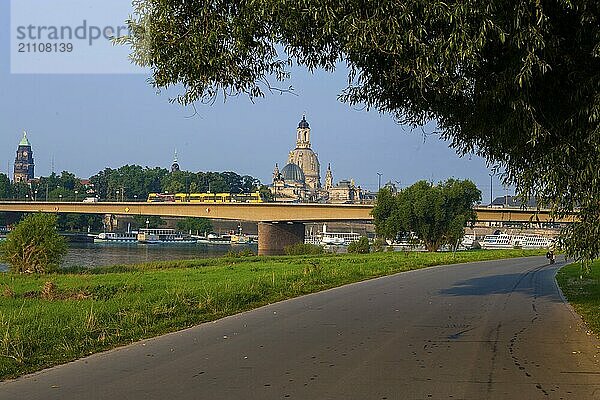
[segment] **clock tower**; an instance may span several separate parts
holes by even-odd
[[[28,140],[26,131],[24,133],[23,138],[19,144],[15,161],[13,179],[14,183],[25,183],[34,178],[34,163],[33,154],[30,142]]]

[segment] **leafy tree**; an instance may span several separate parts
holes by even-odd
[[[59,185],[63,188],[68,191],[73,191],[79,189],[81,185],[79,179],[73,174],[67,171],[63,171],[59,179]]]
[[[274,196],[271,190],[267,186],[263,185],[262,184],[259,188],[259,192],[261,196],[262,199],[267,202],[271,202],[274,201]]]
[[[11,199],[12,197],[13,191],[12,186],[10,180],[7,175],[3,174],[0,173],[0,199]]]
[[[58,268],[61,258],[66,254],[67,246],[65,239],[59,235],[56,229],[57,217],[52,214],[29,214],[8,234],[6,241],[0,244],[2,252],[2,260],[9,264],[11,272],[18,273],[49,273]]]
[[[62,187],[57,187],[49,192],[48,196],[48,200],[51,201],[74,201],[75,196],[74,192],[70,191],[69,190]]]
[[[351,243],[348,247],[348,253],[365,254],[371,253],[370,252],[370,244],[368,238],[363,236],[358,241]]]
[[[88,214],[58,214],[57,226],[60,231],[77,231],[81,232],[94,231],[98,231],[102,229],[103,225],[102,217],[98,215]]]
[[[152,229],[156,229],[167,224],[160,216],[140,216],[138,215],[133,217],[134,226],[137,228],[145,228],[147,227]]]
[[[194,232],[198,235],[201,232],[211,232],[213,229],[212,224],[209,219],[203,218],[192,218],[190,217],[183,220],[177,221],[177,227],[179,231],[184,232]]]
[[[600,230],[596,229],[600,214],[600,134],[600,9],[597,0],[548,0],[532,1],[476,0],[468,2],[447,2],[439,0],[389,1],[339,0],[243,0],[183,1],[139,0],[134,2],[135,14],[129,24],[131,35],[120,40],[133,46],[133,62],[153,69],[153,86],[163,88],[182,85],[185,91],[176,99],[184,104],[199,100],[211,102],[220,94],[225,97],[245,93],[252,98],[262,96],[265,89],[271,90],[270,79],[284,80],[289,77],[289,68],[294,62],[312,69],[334,70],[342,60],[349,68],[349,85],[340,96],[344,102],[365,105],[393,115],[399,122],[417,126],[435,120],[443,137],[461,154],[475,153],[487,158],[490,164],[506,168],[505,183],[515,184],[524,196],[534,195],[560,213],[578,208],[582,222],[571,230],[570,252],[590,257],[599,255],[600,247],[589,244],[600,242]]]
[[[149,193],[193,193],[210,191],[214,193],[220,192],[231,193],[249,192],[258,190],[259,181],[251,176],[241,176],[233,172],[201,172],[195,173],[187,171],[180,171],[172,173],[163,168],[151,168],[134,165],[126,165],[115,170],[108,168],[91,177],[90,180],[101,199],[117,200],[117,191],[119,192],[118,199],[130,200],[137,199],[146,199]]]
[[[20,200],[22,200],[27,199],[30,194],[30,188],[27,184],[22,182],[17,182],[19,183],[13,183],[12,186],[12,190],[13,198]]]
[[[445,182],[435,185],[425,181],[420,181],[401,191],[394,197],[388,189],[382,189],[379,194],[377,203],[373,210],[373,214],[377,233],[384,238],[393,239],[399,236],[409,237],[414,234],[423,241],[428,251],[436,251],[443,245],[455,245],[464,236],[464,228],[469,221],[474,221],[476,217],[473,206],[481,200],[481,193],[472,182],[450,179]]]
[[[395,239],[399,232],[400,221],[398,221],[396,196],[393,195],[390,189],[384,187],[379,192],[377,198],[377,203],[372,212],[377,235],[384,239]]]

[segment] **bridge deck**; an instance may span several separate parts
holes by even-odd
[[[318,221],[368,221],[374,219],[370,214],[372,209],[371,205],[294,204],[261,203],[257,204],[241,203],[212,203],[202,204],[180,203],[147,203],[143,202],[115,203],[102,202],[96,203],[50,202],[0,202],[0,212],[38,212],[95,214],[172,216],[179,217],[201,217],[215,219],[266,222],[287,221],[307,222]]]
[[[74,202],[0,202],[0,212],[38,212],[95,214],[172,216],[179,217],[201,217],[215,219],[266,222],[289,221],[303,222],[332,221],[369,221],[373,219],[371,213],[373,205],[327,204],[308,204],[300,203],[296,204],[266,203],[253,204],[243,203],[215,203],[209,204],[125,202],[121,203],[111,202],[88,203]],[[501,208],[475,207],[479,222],[563,222],[570,223],[575,221],[575,215],[571,215],[557,219],[552,218],[548,210],[533,210],[513,208]]]

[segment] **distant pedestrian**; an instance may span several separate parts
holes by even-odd
[[[554,264],[555,262],[555,251],[556,245],[554,240],[551,240],[548,246],[548,251],[546,255],[547,259],[549,260],[550,264]]]

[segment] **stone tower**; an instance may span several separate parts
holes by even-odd
[[[34,178],[34,163],[33,154],[30,142],[28,140],[26,131],[24,132],[23,137],[18,147],[14,167],[13,181],[16,183],[25,183]]]
[[[326,172],[325,183],[325,190],[330,190],[333,186],[333,177],[330,164],[328,164],[328,167]]]
[[[304,115],[297,128],[297,135],[296,148],[289,153],[288,164],[294,164],[300,167],[304,174],[305,178],[305,182],[308,189],[313,192],[317,192],[321,188],[320,173],[320,166],[318,157],[311,148],[310,127]]]
[[[276,162],[275,167],[273,174],[273,181],[274,183],[281,180],[281,174],[278,166],[278,162],[277,164]]]

